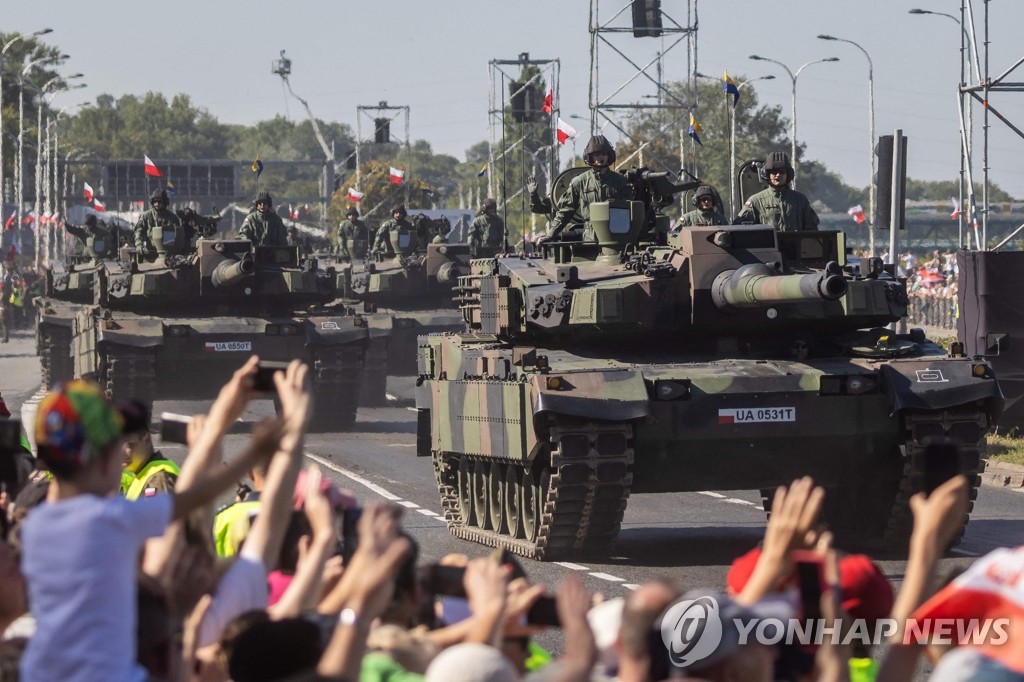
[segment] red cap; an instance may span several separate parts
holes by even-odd
[[[839,561],[840,587],[843,597],[843,608],[852,617],[870,620],[888,617],[892,609],[894,598],[892,586],[880,569],[868,556],[862,554],[842,556]],[[729,568],[726,578],[727,589],[733,594],[740,594],[752,575],[761,554],[761,548],[755,548],[736,559]]]

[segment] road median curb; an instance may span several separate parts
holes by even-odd
[[[1002,462],[994,462],[988,461],[984,471],[981,475],[981,482],[984,486],[1017,489],[1024,489],[1024,466]]]

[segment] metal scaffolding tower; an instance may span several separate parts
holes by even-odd
[[[635,153],[617,160],[619,167],[631,162],[638,155],[642,163],[644,151],[652,140],[636,140],[628,132],[623,119],[630,114],[645,110],[668,110],[676,112],[669,123],[660,130],[659,135],[678,134],[680,146],[679,164],[673,159],[652,158],[665,169],[676,170],[685,166],[685,142],[688,123],[683,119],[696,105],[697,40],[697,19],[696,0],[686,0],[686,20],[681,24],[661,9],[661,0],[646,0],[647,21],[655,20],[658,26],[644,31],[637,28],[637,5],[644,0],[627,0],[622,7],[607,17],[602,13],[601,0],[591,0],[589,21],[590,43],[590,131],[593,136],[609,125],[637,146]],[[667,55],[680,45],[686,47],[686,66],[687,100],[666,89],[663,77]],[[624,61],[633,69],[622,82],[609,82],[608,69],[602,70],[602,58],[608,52]],[[660,42],[651,42],[647,60],[642,64],[627,52],[625,40],[636,48],[636,37],[660,37]],[[634,24],[623,25],[631,16]],[[616,6],[623,0],[615,0]],[[647,104],[644,100],[655,100]]]
[[[496,199],[500,208],[524,192],[525,177],[511,178],[507,161],[519,154],[525,163],[520,164],[521,172],[530,167],[533,173],[539,172],[538,180],[541,187],[550,187],[559,169],[559,146],[556,140],[556,130],[560,109],[559,82],[561,62],[557,59],[531,59],[528,53],[521,53],[517,59],[493,59],[489,61],[489,103],[488,116],[489,126],[487,176],[488,195]],[[542,111],[544,99],[551,92],[551,111]],[[532,66],[533,75],[522,81],[523,69]],[[518,67],[518,73],[509,73],[510,67]],[[521,103],[524,109],[515,110],[516,103]],[[518,127],[514,125],[518,113],[520,119]]]
[[[388,123],[384,143],[397,143],[404,146],[406,158],[405,178],[403,184],[404,195],[403,200],[407,205],[409,201],[412,164],[412,159],[410,139],[410,107],[389,105],[387,101],[381,101],[376,105],[357,105],[356,135],[356,189],[362,189],[361,180],[361,172],[363,156],[362,146],[366,143],[362,133],[362,124],[364,116],[370,119],[376,140],[381,130],[381,125],[377,122],[386,120]],[[390,124],[400,117],[404,117],[404,138],[399,138],[391,133]],[[375,206],[362,215],[369,215],[380,207]]]

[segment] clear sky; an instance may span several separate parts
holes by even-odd
[[[177,0],[171,4],[129,0],[8,0],[0,17],[2,30],[30,32],[49,25],[55,31],[45,38],[71,55],[66,72],[84,72],[89,88],[57,96],[56,106],[72,105],[103,93],[185,92],[225,123],[250,123],[284,113],[295,119],[306,116],[298,103],[287,97],[269,66],[282,48],[293,61],[292,84],[320,119],[356,124],[356,107],[384,101],[410,107],[411,138],[428,140],[435,150],[463,158],[465,149],[488,136],[488,62],[529,52],[532,58],[561,60],[561,114],[586,136],[586,122],[569,116],[588,116],[589,48],[589,0],[246,0]],[[840,62],[810,65],[797,79],[797,135],[812,159],[820,160],[855,187],[868,184],[868,66],[864,55],[852,45],[815,39],[822,32],[858,42],[873,59],[876,134],[888,134],[900,127],[909,138],[909,176],[926,180],[955,179],[960,168],[956,92],[960,74],[959,26],[946,17],[908,15],[913,6],[960,16],[960,0],[697,0],[697,69],[718,77],[726,68],[736,80],[774,74],[776,79],[755,83],[762,102],[780,106],[786,118],[791,114],[792,82],[780,66],[748,59],[751,53],[778,60],[794,71],[804,63],[834,55]],[[992,0],[989,15],[989,77],[996,78],[1024,56],[1024,47],[1015,36],[1024,24],[1024,1]],[[1024,142],[1004,124],[991,116],[989,146],[991,179],[1016,197],[1024,198]],[[631,76],[631,68],[607,48],[601,48],[601,91],[609,92]],[[608,36],[639,63],[646,63],[672,40]],[[1024,93],[994,93],[990,103],[1019,128],[1024,128]],[[665,79],[678,81],[688,75],[685,45],[665,54]],[[662,0],[664,12],[685,25],[687,0]],[[980,181],[982,166],[981,109],[976,107],[975,174]],[[626,6],[627,0],[599,0],[602,19]],[[984,8],[975,0],[978,42],[984,57]],[[1006,80],[1024,82],[1024,66]],[[634,85],[631,93],[654,92]],[[728,134],[706,129],[705,135]]]

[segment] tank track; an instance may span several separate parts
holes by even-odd
[[[151,412],[156,391],[155,354],[154,349],[112,344],[108,344],[103,352],[103,359],[101,384],[112,398],[119,400],[137,400],[144,403]]]
[[[314,414],[309,427],[310,432],[330,432],[348,430],[355,424],[363,361],[361,348],[357,346],[343,345],[319,347],[313,348],[312,378],[314,394]]]
[[[360,392],[360,405],[376,407],[387,404],[386,396],[388,368],[388,340],[385,336],[375,339],[371,339],[365,350],[363,358],[362,381]]]
[[[72,379],[74,375],[74,364],[70,352],[72,336],[70,328],[44,323],[40,323],[37,336],[37,353],[40,359],[41,373],[41,387],[44,391],[48,391],[57,383]]]
[[[574,424],[554,424],[550,430],[550,463],[529,465],[505,459],[435,452],[433,457],[444,517],[452,535],[488,546],[503,547],[516,554],[540,561],[607,552],[618,534],[630,491],[634,458],[632,425],[617,423],[579,422]],[[459,477],[467,473],[464,468],[482,468],[485,477],[484,490],[495,489],[488,477],[515,474],[522,495],[515,537],[510,536],[508,506],[503,500],[500,531],[493,529],[494,523],[487,518],[482,528],[475,512],[467,519],[465,500],[460,498]],[[534,490],[538,495],[536,520],[531,526],[527,511],[526,490]],[[507,490],[504,479],[498,487]]]
[[[888,494],[877,500],[879,505],[888,505],[888,510],[883,529],[873,536],[853,536],[851,544],[866,550],[889,553],[900,553],[906,551],[913,525],[913,518],[909,503],[911,497],[924,489],[925,463],[925,444],[915,439],[915,433],[948,437],[960,444],[960,471],[969,481],[969,503],[961,526],[951,542],[949,549],[961,543],[977,495],[987,447],[985,436],[989,428],[987,412],[973,410],[948,410],[936,412],[913,412],[904,416],[905,440],[899,447],[900,461],[893,469],[898,478],[888,490]],[[775,488],[760,490],[765,512],[769,518]],[[969,423],[977,424],[977,432],[962,428]]]

